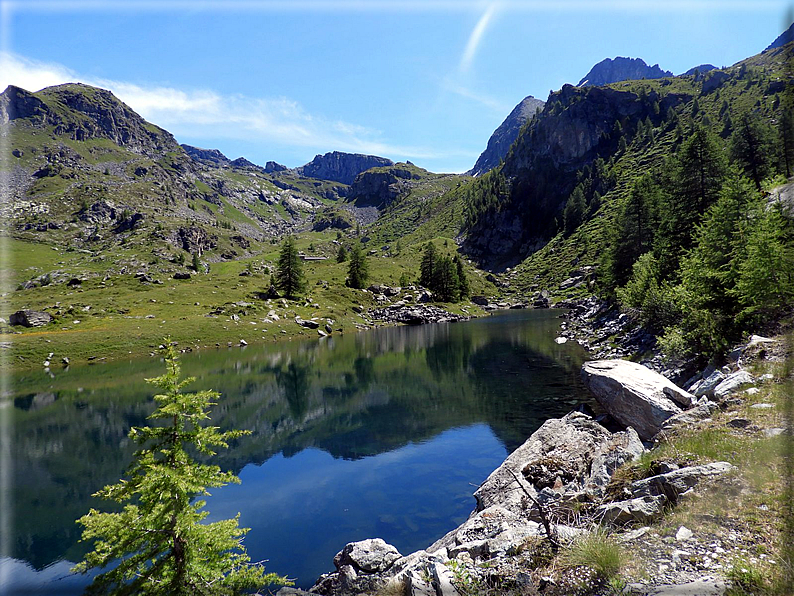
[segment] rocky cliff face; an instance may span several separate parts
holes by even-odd
[[[765,50],[766,51],[774,48],[781,47],[793,41],[794,41],[794,23],[792,23],[786,31],[785,31],[772,42]]]
[[[631,92],[601,87],[574,87],[566,84],[561,90],[550,95],[544,110],[522,131],[508,153],[500,172],[507,180],[508,194],[498,208],[485,212],[471,228],[464,244],[465,250],[482,263],[496,268],[516,262],[543,245],[548,238],[556,232],[554,222],[576,183],[576,172],[600,158],[607,159],[616,150],[619,139],[611,133],[618,120],[629,139],[640,122],[648,118],[657,126],[669,108],[691,100],[690,95],[670,93],[662,97],[654,91],[643,97]]]
[[[521,128],[534,117],[538,109],[542,109],[546,102],[528,95],[511,112],[504,121],[494,132],[488,142],[486,149],[480,156],[472,169],[468,173],[474,176],[479,176],[497,166],[506,156],[510,147],[517,138]]]
[[[647,65],[641,58],[616,57],[615,59],[608,58],[598,63],[579,81],[578,86],[599,86],[626,80],[653,79],[672,76],[672,72],[662,70],[658,64],[651,66]]]
[[[348,199],[358,207],[376,207],[382,210],[397,198],[407,193],[412,186],[411,181],[421,179],[418,168],[409,166],[401,167],[405,164],[398,164],[393,167],[372,169],[359,174],[350,188]]]
[[[179,145],[170,133],[146,121],[109,91],[77,83],[60,85],[47,88],[37,93],[41,98],[34,98],[31,93],[17,88],[9,88],[4,93],[15,99],[13,107],[9,101],[10,111],[28,117],[31,110],[38,116],[43,117],[41,124],[55,126],[54,135],[62,135],[80,141],[96,138],[105,138],[134,153],[152,158],[161,157],[165,152],[180,151]],[[0,117],[3,122],[11,119],[10,115]]]
[[[324,180],[329,180],[349,184],[353,183],[357,175],[371,168],[376,167],[393,166],[394,162],[386,158],[368,155],[346,153],[336,151],[318,155],[310,162],[296,169],[299,174],[307,177]]]
[[[216,149],[204,149],[185,144],[180,145],[190,157],[199,162],[214,166],[229,165],[231,162],[223,153]]]

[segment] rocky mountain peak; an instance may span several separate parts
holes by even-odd
[[[768,46],[764,51],[783,46],[793,41],[794,41],[794,22],[789,27]]]
[[[577,86],[600,86],[626,80],[633,80],[662,78],[672,76],[672,72],[662,70],[658,64],[649,67],[641,58],[617,57],[613,59],[607,58],[596,64],[579,82]]]
[[[85,140],[93,138],[106,138],[135,153],[155,157],[169,151],[178,151],[179,147],[172,135],[166,131],[145,121],[142,117],[108,91],[80,83],[69,83],[46,88],[33,94],[16,87],[10,87],[3,93],[1,117],[4,123],[17,118],[29,118],[34,126],[54,126],[54,135],[63,135],[75,140]]]
[[[372,155],[354,154],[336,151],[318,155],[310,162],[296,169],[299,174],[312,178],[340,182],[346,184],[352,184],[358,174],[374,167],[393,166],[394,162],[389,159]]]
[[[510,147],[517,137],[523,125],[534,117],[538,109],[542,109],[546,103],[530,95],[524,98],[510,113],[490,137],[486,148],[480,156],[474,166],[468,173],[474,176],[479,176],[496,167],[507,154]]]
[[[205,149],[185,144],[181,144],[181,146],[190,157],[199,162],[214,166],[229,165],[231,162],[222,152],[216,149]]]

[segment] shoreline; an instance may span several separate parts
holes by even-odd
[[[734,350],[735,358],[719,372],[712,367],[701,370],[685,384],[700,396],[652,437],[640,441],[633,429],[611,433],[584,414],[572,412],[561,419],[549,419],[496,469],[474,495],[478,505],[466,521],[425,549],[404,556],[378,538],[348,544],[333,560],[337,571],[321,576],[309,592],[287,588],[280,590],[280,596],[307,594],[346,596],[357,594],[432,594],[438,596],[465,594],[535,593],[520,590],[539,589],[545,594],[568,594],[564,578],[535,577],[538,568],[549,570],[542,565],[527,565],[527,551],[547,549],[555,534],[560,552],[570,552],[595,527],[603,527],[610,541],[622,548],[656,552],[659,573],[641,578],[641,574],[614,575],[608,580],[585,565],[574,566],[592,594],[612,594],[609,581],[620,583],[625,594],[676,594],[678,589],[695,590],[690,594],[725,594],[729,587],[740,583],[737,560],[745,561],[722,536],[703,548],[697,538],[714,531],[688,517],[690,509],[703,508],[724,487],[748,484],[748,461],[727,451],[725,462],[703,452],[681,456],[680,445],[694,444],[718,432],[752,450],[763,450],[769,443],[791,441],[791,419],[785,419],[786,391],[782,356],[789,356],[790,346],[782,339],[756,338]],[[581,481],[576,488],[559,463],[556,477],[547,454],[559,448],[559,436],[575,436],[579,425],[594,434],[592,423],[601,428],[610,447],[598,455],[566,453],[561,459],[588,469],[601,466],[600,482]],[[582,308],[568,311],[562,335],[590,348],[586,328],[595,333],[591,319],[582,318]],[[546,513],[558,507],[590,512],[589,524],[548,521]],[[770,566],[772,555],[753,558],[746,566]],[[721,382],[732,376],[745,379],[714,394]],[[643,493],[641,487],[665,484],[678,488]],[[635,493],[628,501],[620,499],[618,487]],[[658,353],[644,360],[662,370]],[[549,478],[531,476],[538,465]],[[687,520],[677,530],[668,528],[680,518]],[[747,370],[776,370],[752,376]],[[666,368],[664,373],[681,375],[681,370]],[[527,486],[509,488],[512,479]],[[752,541],[745,528],[740,540]],[[778,540],[764,548],[779,548]],[[603,305],[589,304],[588,312]],[[735,527],[727,535],[739,536]],[[629,326],[621,320],[617,329]],[[676,538],[664,537],[672,530]],[[703,388],[708,377],[712,386]]]

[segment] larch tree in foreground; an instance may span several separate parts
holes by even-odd
[[[239,478],[229,472],[222,472],[218,466],[197,463],[188,452],[188,448],[212,457],[215,448],[228,446],[227,441],[249,433],[239,430],[222,432],[216,427],[202,425],[219,394],[210,390],[184,394],[181,389],[195,379],[180,380],[180,368],[174,348],[166,341],[165,356],[167,370],[164,376],[146,380],[165,392],[154,397],[159,406],[148,419],[164,421],[162,426],[133,427],[128,436],[143,446],[136,453],[128,478],[99,490],[94,496],[126,504],[120,513],[107,513],[92,509],[77,522],[84,526],[82,541],[93,541],[95,547],[72,571],[84,573],[95,568],[112,568],[96,577],[87,590],[87,594],[140,595],[237,595],[271,584],[287,584],[286,579],[273,573],[266,573],[262,564],[252,564],[241,541],[249,529],[238,527],[239,514],[234,518],[211,523],[200,523],[209,513],[203,509],[206,502],[195,497],[208,495],[207,488],[223,486],[231,482],[239,483]]]

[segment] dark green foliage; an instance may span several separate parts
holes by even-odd
[[[432,242],[428,242],[425,246],[420,267],[420,275],[419,284],[427,288],[432,288],[434,281],[434,275],[437,265],[437,256],[435,247]]]
[[[794,168],[794,107],[790,102],[786,102],[782,111],[781,116],[778,133],[781,158],[781,170],[785,172],[786,177],[790,177]]]
[[[563,213],[563,225],[566,235],[570,235],[582,223],[586,210],[586,206],[584,194],[580,184],[574,190],[566,203]]]
[[[192,257],[192,266],[193,270],[197,273],[199,273],[201,268],[201,263],[199,255],[196,251]]]
[[[337,250],[337,255],[336,257],[337,263],[342,263],[346,261],[347,259],[347,253],[343,245],[340,245],[338,252]]]
[[[294,237],[288,236],[283,243],[280,252],[275,275],[276,286],[287,298],[294,298],[300,295],[305,289],[305,281],[302,270],[302,263],[296,246]]]
[[[701,215],[717,200],[727,171],[727,162],[718,138],[703,127],[697,126],[692,134],[682,145],[679,151],[666,168],[668,175],[659,209],[659,232],[656,237],[654,251],[659,262],[661,279],[668,279],[674,276],[682,253],[692,247],[692,232]]]
[[[644,175],[635,182],[626,201],[618,213],[611,231],[610,240],[604,255],[604,269],[606,273],[606,283],[611,287],[623,286],[630,276],[633,263],[643,254],[651,250],[658,222],[658,207],[661,200],[661,189],[650,175]]]
[[[507,182],[501,168],[495,168],[471,182],[467,187],[464,194],[464,206],[465,228],[474,227],[486,214],[498,212],[503,204],[509,197]]]
[[[456,267],[456,271],[458,279],[458,289],[459,299],[467,299],[470,295],[470,288],[463,261],[459,255],[455,255],[454,260]]]
[[[447,256],[443,256],[438,260],[434,274],[434,282],[431,288],[438,300],[444,302],[457,302],[460,298],[460,292],[459,281],[457,273],[457,268],[453,260]]]
[[[399,283],[400,287],[406,287],[410,285],[410,280],[408,274],[404,271],[403,271],[399,279]]]
[[[354,288],[361,289],[366,286],[368,275],[368,268],[365,255],[362,250],[360,243],[355,243],[351,249],[348,267],[348,286]]]
[[[774,150],[773,132],[769,124],[762,119],[760,115],[754,112],[746,112],[742,116],[731,138],[731,156],[735,162],[739,164],[753,181],[760,191],[762,182],[771,172]]]
[[[287,580],[272,573],[266,574],[262,565],[252,564],[241,542],[248,529],[238,528],[238,517],[211,523],[200,523],[209,513],[202,510],[207,502],[194,498],[209,494],[206,489],[240,481],[232,473],[222,472],[218,466],[197,463],[188,451],[197,451],[206,456],[214,456],[216,447],[227,447],[227,441],[247,433],[243,431],[218,432],[217,427],[201,425],[209,419],[208,411],[220,395],[212,390],[186,394],[180,390],[195,379],[180,380],[180,370],[175,349],[166,341],[165,355],[167,371],[163,376],[147,380],[165,392],[154,397],[159,406],[148,419],[163,421],[159,426],[133,427],[128,436],[143,446],[136,454],[126,480],[107,486],[93,496],[126,504],[119,513],[103,513],[93,509],[77,521],[85,527],[81,540],[94,542],[94,548],[73,571],[84,573],[91,569],[117,565],[96,577],[85,593],[91,594],[184,596],[195,595],[234,595],[255,590],[269,584],[285,584]]]
[[[420,285],[426,287],[431,290],[437,300],[444,302],[456,302],[469,295],[470,289],[463,262],[457,254],[454,258],[444,255],[439,255],[432,242],[428,242],[425,246],[421,264]]]

